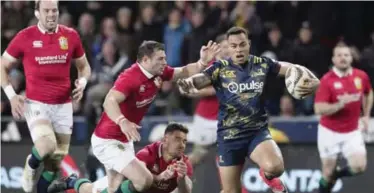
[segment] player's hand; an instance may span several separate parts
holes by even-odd
[[[368,130],[369,126],[370,117],[369,116],[365,116],[361,118],[361,119],[363,126],[363,130],[366,131]]]
[[[182,178],[186,176],[187,174],[187,166],[184,161],[177,161],[175,164],[176,169],[178,176],[178,178]]]
[[[173,165],[169,165],[166,170],[161,173],[157,176],[157,180],[160,181],[165,181],[170,179],[173,178],[173,177],[175,173],[175,166]]]
[[[21,119],[23,117],[24,111],[24,105],[25,97],[21,95],[14,95],[16,96],[12,97],[10,101],[12,114],[15,119]]]
[[[200,51],[200,59],[203,64],[203,65],[207,66],[210,61],[213,60],[220,51],[220,45],[212,41],[209,41],[207,45],[203,46],[202,47]]]
[[[128,140],[136,141],[140,141],[141,138],[139,133],[138,130],[138,129],[142,128],[140,126],[126,119],[124,119],[119,123],[122,132],[124,133]]]
[[[191,78],[186,78],[188,79],[179,79],[177,82],[177,84],[179,88],[180,93],[184,95],[190,93],[192,93],[197,90],[196,89],[194,86]]]
[[[298,85],[295,89],[296,92],[300,93],[301,96],[306,96],[310,95],[315,92],[318,87],[320,83],[321,82],[317,79],[306,78],[303,80],[303,84]]]
[[[72,93],[73,99],[74,101],[78,102],[82,99],[84,90],[85,88],[86,87],[82,85],[82,83],[81,85],[78,78],[76,81],[75,79],[75,84],[76,88],[74,89]]]

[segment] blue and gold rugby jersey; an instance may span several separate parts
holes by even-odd
[[[212,84],[216,91],[216,94],[219,101],[218,127],[217,136],[217,140],[231,140],[249,137],[252,135],[254,130],[266,128],[268,124],[268,117],[265,111],[265,102],[263,93],[265,85],[266,79],[269,76],[277,76],[280,68],[278,62],[268,58],[250,55],[247,64],[241,66],[233,64],[232,59],[224,60],[219,60],[215,62],[203,72],[211,78]]]

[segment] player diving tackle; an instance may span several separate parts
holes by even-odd
[[[249,54],[250,48],[250,43],[246,30],[238,27],[233,27],[227,31],[226,36],[229,45],[230,59],[217,61],[203,72],[190,77],[186,79],[181,79],[178,84],[182,93],[187,93],[195,89],[201,89],[211,85],[215,88],[217,96],[219,100],[219,108],[217,138],[219,163],[219,170],[223,189],[223,193],[241,193],[241,180],[240,178],[244,162],[247,156],[260,167],[260,175],[266,184],[276,193],[286,193],[287,189],[278,177],[284,172],[284,165],[281,152],[277,145],[272,139],[268,129],[268,117],[265,111],[264,104],[263,89],[266,83],[266,76],[285,76],[287,70],[295,64],[285,62],[275,61],[265,57],[259,57]],[[305,78],[302,84],[297,85],[296,92],[304,96],[312,95],[320,83],[318,79]]]

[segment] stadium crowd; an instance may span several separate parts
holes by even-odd
[[[112,85],[118,74],[135,62],[137,49],[143,40],[155,40],[165,43],[168,65],[178,67],[198,59],[200,47],[224,32],[233,25],[245,27],[249,31],[252,44],[251,53],[304,65],[316,73],[319,78],[330,69],[332,47],[339,42],[343,41],[350,45],[355,61],[355,66],[366,71],[370,77],[374,77],[374,26],[371,18],[374,18],[373,4],[369,2],[274,2],[241,1],[237,2],[210,1],[204,2],[200,1],[150,2],[126,2],[69,1],[60,3],[60,23],[77,29],[81,36],[93,74],[88,84],[84,98],[79,104],[74,104],[74,114],[83,115],[93,120],[100,116],[103,99]],[[33,14],[33,3],[24,1],[1,1],[1,52],[3,52],[9,42],[19,30],[27,26],[36,24],[36,19]],[[300,101],[293,100],[284,89],[284,80],[271,80],[271,89],[267,92],[269,100],[267,104],[270,115],[290,117],[300,115],[313,115],[313,97]],[[196,101],[180,95],[171,82],[165,82],[162,86],[161,92],[147,114],[151,115],[192,115]],[[23,92],[25,86],[24,77],[21,64],[10,72],[11,83],[17,92]],[[1,115],[11,115],[10,106],[2,89],[1,102]],[[71,71],[73,80],[77,77],[74,66]]]

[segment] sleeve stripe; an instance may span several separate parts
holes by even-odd
[[[17,58],[16,58],[11,55],[6,51],[5,50],[2,56],[3,57],[11,62],[16,62],[17,60]]]

